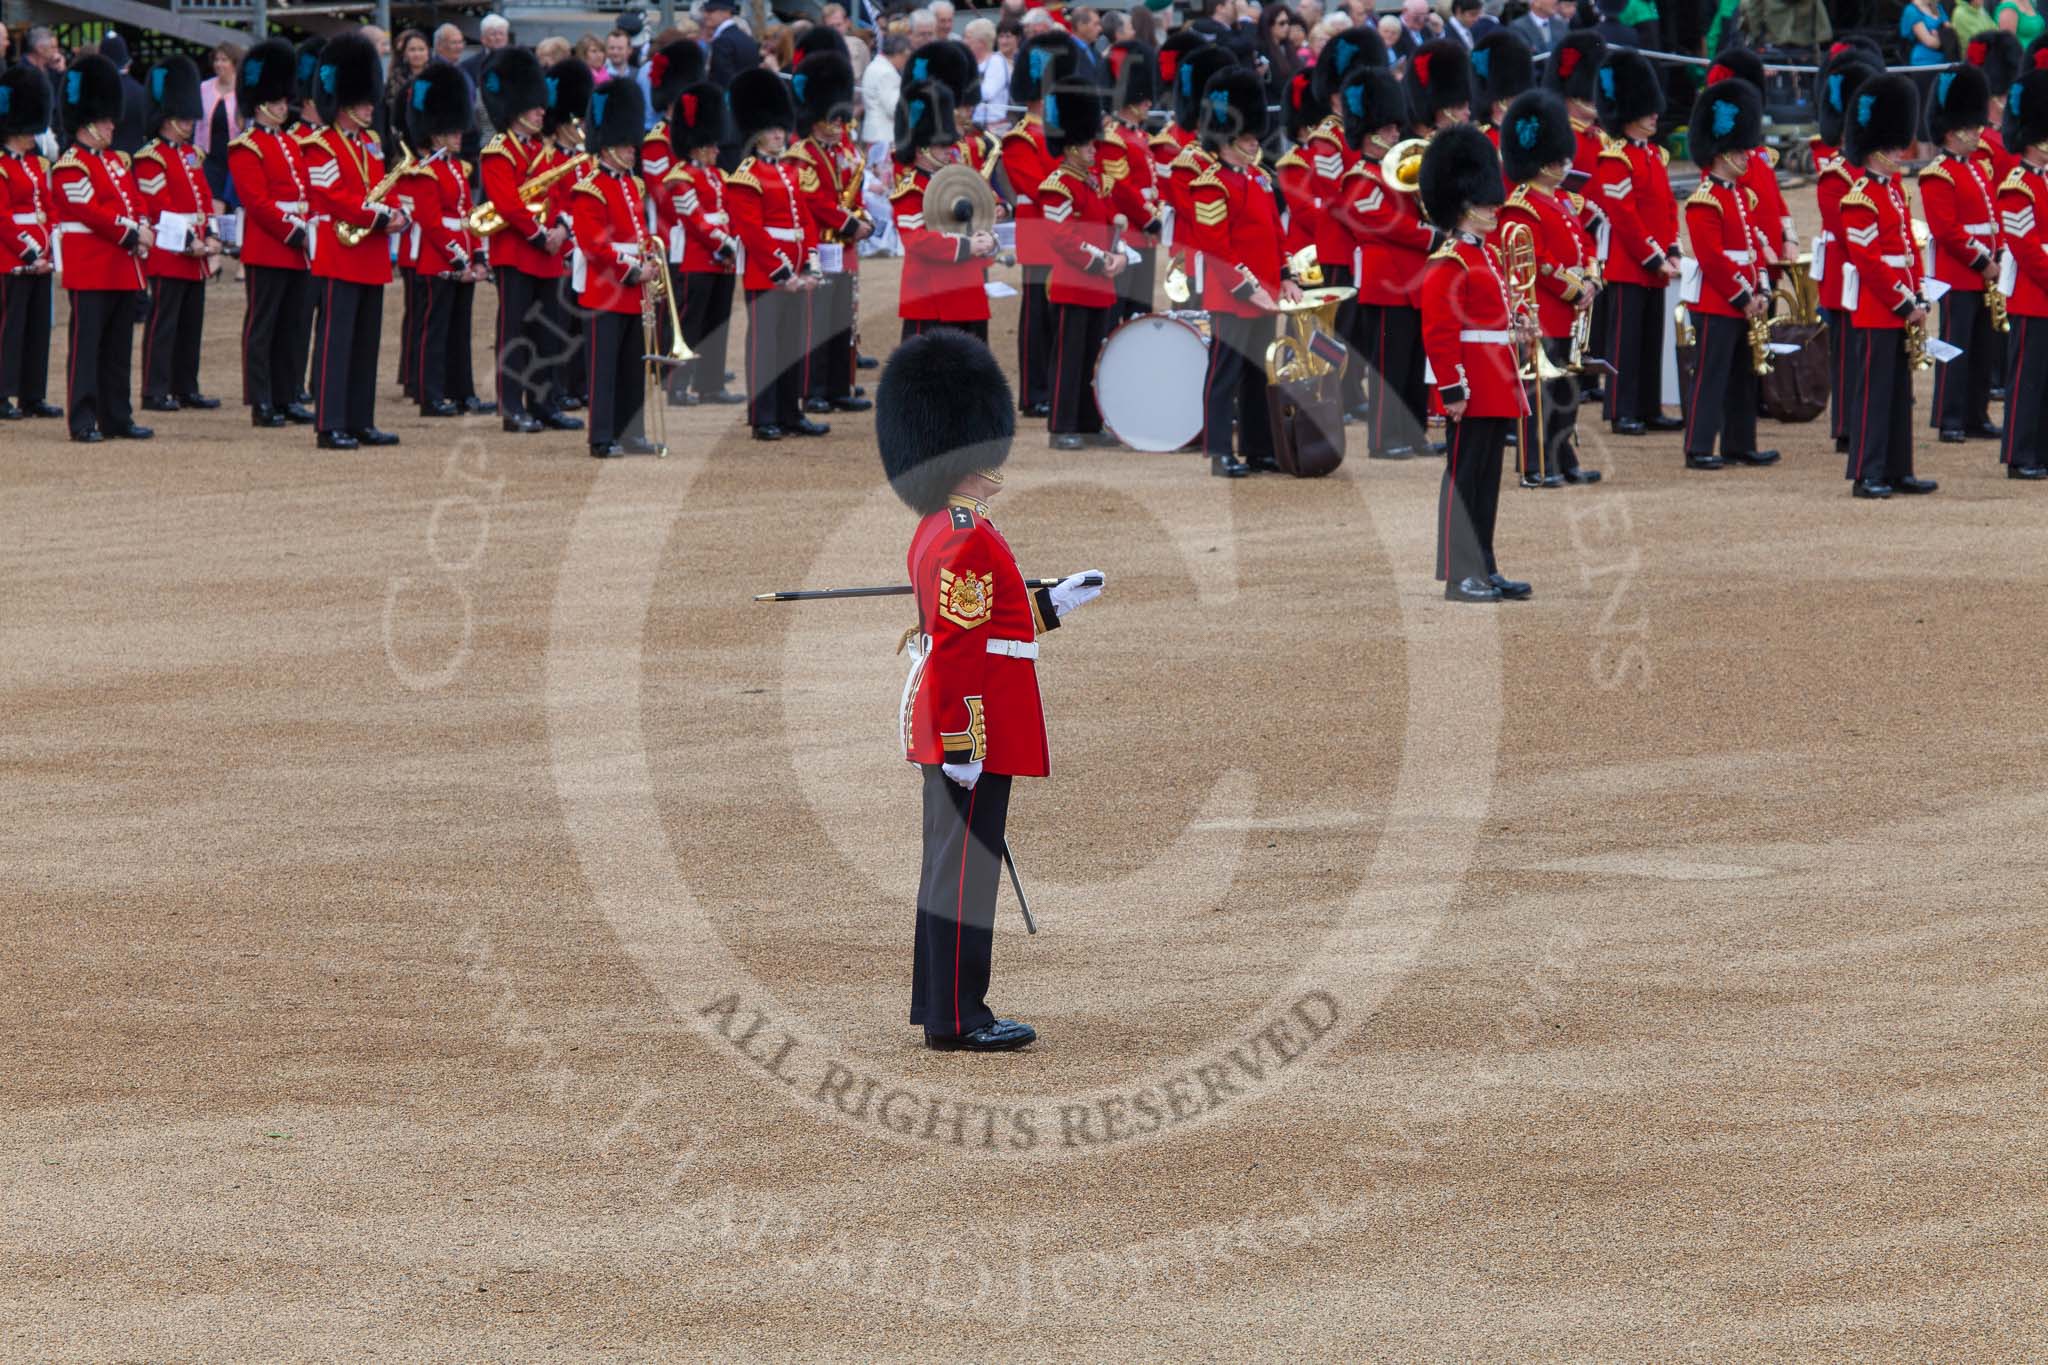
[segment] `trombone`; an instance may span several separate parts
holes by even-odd
[[[644,382],[643,411],[654,414],[645,424],[658,456],[668,456],[667,408],[665,370],[697,359],[683,339],[677,305],[669,281],[665,248],[660,237],[649,235],[642,244],[642,303]],[[662,303],[665,307],[672,338],[667,349],[662,349],[659,336]]]
[[[1502,243],[1510,300],[1510,323],[1533,334],[1525,358],[1518,368],[1518,379],[1535,387],[1534,428],[1527,438],[1536,442],[1539,477],[1548,477],[1545,431],[1546,385],[1569,377],[1571,372],[1552,361],[1543,346],[1540,333],[1537,288],[1538,273],[1533,233],[1525,223],[1511,223],[1503,230]],[[1394,162],[1394,154],[1390,152],[1386,163]]]

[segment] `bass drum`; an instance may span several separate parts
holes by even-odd
[[[1094,372],[1094,394],[1105,425],[1124,445],[1140,451],[1161,452],[1180,450],[1201,435],[1203,420],[1203,388],[1207,369],[1209,340],[1191,323],[1165,314],[1145,314],[1131,318],[1111,332],[1101,350]]]

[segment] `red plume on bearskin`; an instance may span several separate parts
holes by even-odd
[[[1555,65],[1560,78],[1568,79],[1576,68],[1582,56],[1581,49],[1568,47],[1559,52]]]

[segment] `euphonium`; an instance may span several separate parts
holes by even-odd
[[[1315,353],[1311,343],[1318,331],[1334,335],[1337,329],[1336,314],[1341,303],[1351,295],[1347,288],[1327,291],[1316,290],[1304,301],[1312,306],[1281,308],[1286,330],[1268,346],[1263,358],[1268,384],[1298,383],[1318,380],[1339,368]]]
[[[371,190],[365,198],[365,206],[381,204],[400,178],[409,173],[417,164],[410,148],[400,141],[401,159]],[[373,226],[360,226],[345,223],[337,226],[336,235],[342,244],[352,247],[360,244],[375,230]]]
[[[1814,324],[1820,322],[1818,287],[1811,278],[1811,256],[1801,256],[1782,263],[1782,273],[1773,287],[1771,300],[1773,320],[1783,320],[1796,324]]]
[[[1396,143],[1386,154],[1380,163],[1381,177],[1387,188],[1403,193],[1412,193],[1417,190],[1423,153],[1427,145],[1427,138],[1409,138]]]
[[[580,171],[590,160],[588,152],[579,152],[558,165],[528,179],[520,185],[517,196],[530,213],[535,212],[544,202],[552,186],[562,179]],[[495,204],[487,202],[475,207],[468,216],[467,227],[471,232],[487,237],[502,231],[507,224]]]

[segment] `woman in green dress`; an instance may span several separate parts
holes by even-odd
[[[2048,26],[2033,0],[2001,0],[1994,12],[1994,19],[1999,27],[2015,35],[2023,48],[2031,44]]]

